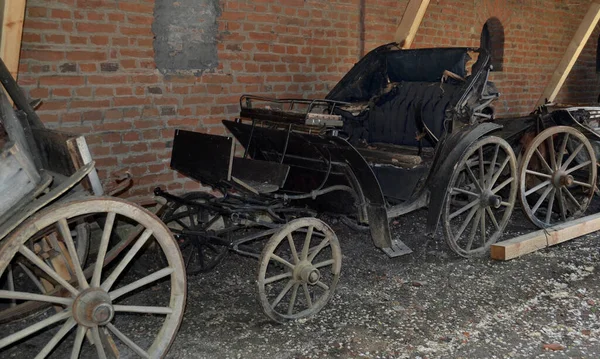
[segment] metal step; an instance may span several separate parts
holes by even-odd
[[[382,248],[382,250],[389,256],[387,257],[393,258],[401,256],[412,253],[413,251],[399,239],[393,239],[392,242],[392,246],[388,248]]]

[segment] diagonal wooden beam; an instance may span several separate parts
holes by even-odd
[[[596,3],[592,3],[588,11],[579,27],[569,45],[561,61],[552,76],[542,95],[538,101],[537,106],[543,105],[546,101],[553,102],[558,94],[579,56],[586,44],[596,25],[600,19],[600,4]]]
[[[420,25],[428,7],[430,0],[410,0],[406,8],[401,21],[396,31],[395,37],[395,41],[400,44],[403,49],[406,49],[410,48]]]
[[[2,10],[2,23],[0,39],[0,56],[8,68],[11,74],[16,80],[18,72],[22,34],[25,10],[26,0],[0,0],[0,7]]]

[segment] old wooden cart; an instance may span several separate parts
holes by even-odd
[[[2,90],[0,96],[0,116],[9,138],[0,150],[0,264],[0,357],[33,355],[37,358],[44,358],[54,353],[62,353],[72,358],[85,357],[113,358],[132,355],[147,358],[163,358],[174,338],[182,319],[186,296],[186,278],[182,259],[176,243],[168,229],[155,215],[140,207],[124,200],[104,195],[84,138],[44,128],[32,107],[0,60],[0,79],[17,107],[16,112]],[[161,268],[150,268],[135,263],[155,263],[155,247],[164,259]]]

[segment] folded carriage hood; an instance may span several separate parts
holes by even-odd
[[[378,47],[367,54],[349,71],[327,95],[325,99],[349,102],[365,102],[377,95],[391,82],[407,81],[412,82],[439,82],[442,77],[444,70],[448,70],[462,77],[466,77],[466,65],[470,57],[468,53],[469,48],[447,48],[413,49],[403,50],[393,43]]]

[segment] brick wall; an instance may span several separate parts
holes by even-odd
[[[221,14],[218,20],[218,67],[199,76],[187,73],[164,76],[155,68],[152,27],[154,6],[153,0],[28,0],[25,21],[19,81],[31,95],[46,100],[40,109],[40,116],[48,126],[85,134],[102,178],[127,169],[135,176],[135,186],[125,195],[142,197],[158,184],[173,190],[198,188],[198,184],[186,180],[168,168],[170,142],[175,127],[191,128],[211,133],[224,133],[220,120],[235,117],[239,110],[238,100],[241,93],[254,93],[271,96],[323,96],[363,53],[378,45],[392,41],[394,32],[407,1],[375,0],[220,0]],[[415,40],[415,47],[448,46],[478,46],[483,24],[491,17],[497,17],[506,31],[503,70],[492,75],[503,95],[497,107],[501,115],[522,114],[531,111],[586,11],[588,5],[563,5],[564,1],[460,0],[433,0]],[[597,31],[569,80],[560,99],[571,101],[595,101],[599,93],[595,68]]]

